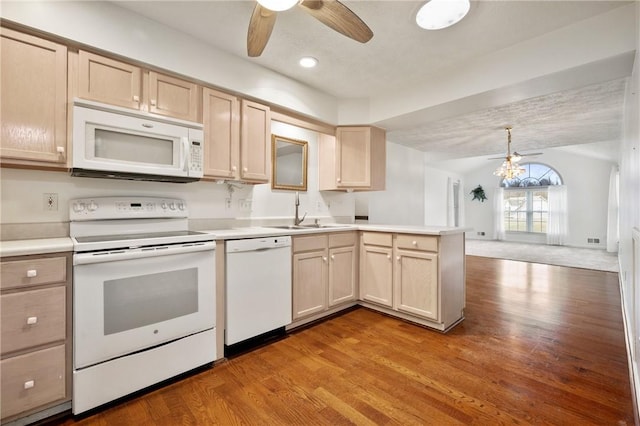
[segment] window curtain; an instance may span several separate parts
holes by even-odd
[[[567,219],[567,191],[565,185],[554,185],[548,187],[548,209],[549,213],[547,227],[547,244],[552,245],[564,245],[567,235],[568,222]]]
[[[504,214],[504,188],[498,186],[494,193],[494,240],[505,240]]]
[[[618,207],[619,203],[618,194],[618,189],[619,173],[616,166],[612,166],[609,184],[608,207],[607,230],[607,252],[618,252],[619,231],[618,224]]]

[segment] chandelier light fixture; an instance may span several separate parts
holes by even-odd
[[[512,155],[511,152],[511,133],[512,127],[505,127],[508,136],[507,153],[505,160],[500,167],[495,170],[493,174],[502,178],[507,179],[512,179],[519,176],[527,171],[518,164],[522,157],[516,152]]]

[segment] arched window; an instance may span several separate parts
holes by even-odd
[[[514,179],[502,179],[499,186],[504,187],[504,228],[506,232],[546,233],[549,214],[548,197],[548,186],[562,185],[562,179],[557,171],[549,166],[539,163],[525,163],[520,166],[526,171]]]
[[[520,166],[526,171],[524,173],[517,177],[510,179],[502,179],[500,186],[505,188],[520,187],[530,187],[532,186],[543,187],[554,185],[562,185],[562,180],[558,172],[550,166],[540,163],[525,163]]]

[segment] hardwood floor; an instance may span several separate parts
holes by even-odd
[[[130,399],[83,419],[62,419],[63,425],[163,425],[192,424],[303,425],[380,424],[425,425],[481,424],[634,425],[617,274],[604,272],[467,256],[467,297],[466,320],[445,335],[362,308],[291,334],[287,338],[232,359],[160,389]]]

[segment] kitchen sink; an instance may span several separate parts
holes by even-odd
[[[302,225],[278,225],[268,226],[268,228],[285,229],[311,229],[334,228],[347,227],[351,225],[344,224],[306,224]]]
[[[341,224],[309,224],[307,225],[299,225],[300,227],[307,228],[334,228],[347,227],[351,225]]]

